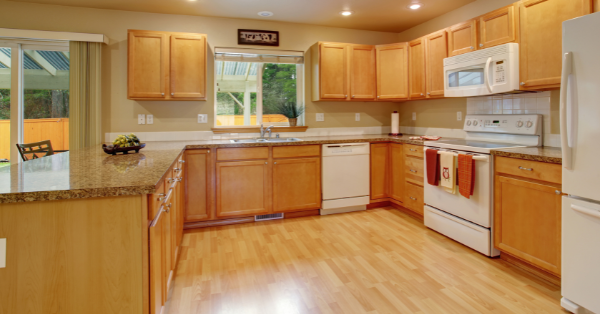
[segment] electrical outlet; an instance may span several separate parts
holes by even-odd
[[[459,111],[457,113],[457,121],[462,121],[462,113],[463,112]]]
[[[153,124],[153,115],[147,115],[146,118],[146,124]]]
[[[323,122],[324,120],[324,113],[316,113],[316,121],[319,122]]]
[[[6,252],[7,248],[6,241],[8,239],[4,238],[2,239],[0,239],[0,268],[5,268],[6,266]]]
[[[142,124],[141,125],[145,124],[146,121],[145,114],[138,114],[138,124]]]
[[[207,114],[198,114],[198,123],[205,123],[209,122],[206,120],[208,120],[207,118]]]
[[[355,113],[355,121],[360,121],[360,113]]]
[[[412,115],[412,120],[415,121],[416,121],[417,117],[416,112],[413,112]]]

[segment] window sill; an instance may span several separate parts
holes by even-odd
[[[232,126],[230,127],[225,127],[211,128],[212,132],[216,134],[229,133],[260,133],[260,126]],[[272,133],[283,132],[306,132],[309,126],[275,126],[271,129]]]

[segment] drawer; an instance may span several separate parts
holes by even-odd
[[[424,161],[425,160],[409,156],[405,158],[405,180],[412,183],[422,186],[424,185]]]
[[[405,195],[403,203],[403,206],[423,216],[424,210],[424,188],[410,183],[406,183],[405,186]]]
[[[241,160],[264,159],[268,159],[269,153],[269,147],[253,147],[251,148],[221,148],[217,149],[217,161],[232,160]]]
[[[320,149],[320,145],[301,145],[297,146],[289,146],[273,147],[273,158],[281,158],[302,157],[313,157],[321,155]]]
[[[419,158],[424,158],[424,146],[421,146],[409,144],[404,144],[404,152],[405,156],[411,156]]]
[[[561,165],[513,158],[499,157],[495,157],[495,172],[511,175],[558,184],[562,184],[562,169]]]
[[[156,192],[153,194],[148,195],[148,202],[149,206],[148,213],[148,219],[151,220],[155,217],[162,203],[162,201],[160,198],[165,196],[165,184],[160,184],[160,186],[156,188]]]

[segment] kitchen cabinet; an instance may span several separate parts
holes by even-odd
[[[449,56],[454,56],[473,51],[477,50],[477,20],[473,19],[452,26],[447,29],[448,35],[448,52]]]
[[[587,14],[592,12],[592,0],[523,0],[519,2],[520,20],[520,68],[521,90],[529,90],[555,88],[560,85],[562,66],[562,22]]]
[[[404,172],[405,180],[403,206],[419,216],[423,217],[424,207],[424,156],[423,147],[421,146],[409,144],[404,144],[403,150],[404,158]]]
[[[422,99],[426,98],[426,85],[425,52],[425,43],[424,38],[419,38],[408,43],[409,51],[409,96],[411,100],[418,99]]]
[[[273,212],[277,213],[315,209],[321,208],[321,161],[320,157],[305,157],[303,158],[275,159],[273,163]]]
[[[189,222],[200,221],[209,219],[214,217],[211,211],[211,206],[209,194],[212,189],[211,172],[212,159],[209,149],[198,149],[194,150],[185,150],[185,163],[186,163],[184,180],[185,180],[184,192],[185,200],[185,206],[184,221]]]
[[[504,254],[508,254],[545,271],[560,277],[561,265],[561,165],[501,157],[496,157],[494,227],[494,246]]]
[[[376,46],[377,80],[377,100],[408,100],[408,90],[409,86],[408,69],[408,43],[396,43],[398,44],[380,45]]]
[[[312,91],[313,101],[349,101],[353,100],[358,101],[373,101],[376,97],[376,61],[375,46],[350,44],[346,43],[337,43],[319,42],[311,47],[313,76],[312,83]]]
[[[425,65],[426,69],[426,98],[437,98],[444,97],[444,65],[443,60],[448,57],[448,49],[447,34],[445,30],[442,30],[429,35],[425,37],[426,57]]]
[[[223,162],[218,162],[216,166],[216,213],[217,217],[222,218],[237,216],[249,216],[265,214],[269,213],[271,209],[270,194],[271,185],[269,160],[264,160],[229,161]]]
[[[479,33],[480,37],[479,42],[479,49],[483,49],[512,42],[518,42],[519,19],[518,18],[518,2],[483,15],[478,18],[479,22]]]
[[[405,188],[405,180],[404,171],[405,165],[403,148],[403,144],[392,143],[389,145],[390,149],[390,173],[391,177],[390,182],[391,185],[390,190],[390,198],[399,202],[403,202],[404,198]]]
[[[161,313],[163,304],[166,300],[163,291],[163,251],[162,239],[163,237],[163,228],[164,222],[162,218],[162,209],[159,199],[164,192],[164,183],[157,189],[157,193],[149,196],[149,208],[150,220],[155,219],[156,223],[152,225],[148,228],[149,254],[149,272],[150,304],[150,314],[157,314]]]
[[[138,30],[128,30],[128,99],[143,100],[206,100],[206,64],[207,60],[206,53],[207,49],[206,35],[202,34],[179,33]]]
[[[389,196],[390,174],[390,160],[389,162],[390,147],[390,143],[378,143],[370,145],[370,150],[371,184],[370,191],[371,202],[386,201]]]

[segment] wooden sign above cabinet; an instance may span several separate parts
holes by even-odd
[[[137,30],[128,30],[128,99],[141,100],[206,100],[206,88],[207,48],[206,35],[202,34],[165,32]]]

